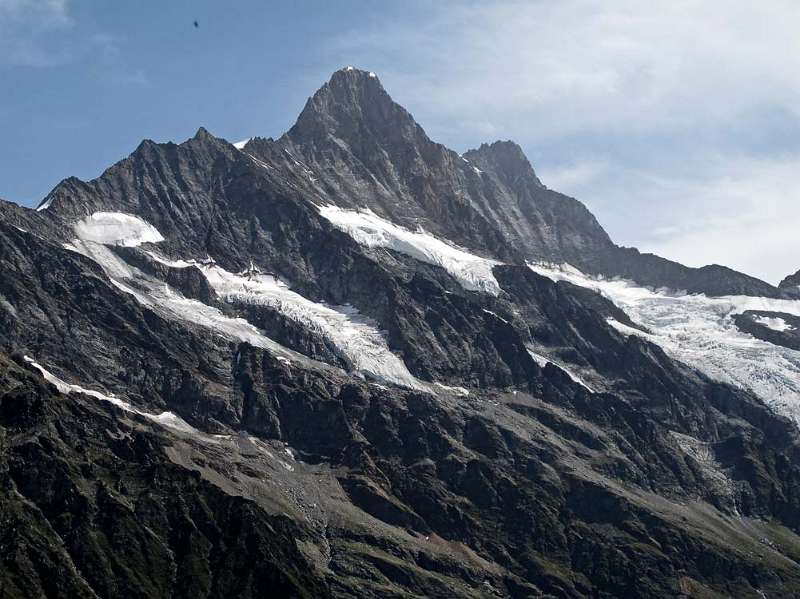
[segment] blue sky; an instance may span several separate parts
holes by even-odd
[[[413,113],[432,138],[460,151],[497,139],[513,139],[522,145],[545,185],[584,200],[618,243],[640,247],[692,265],[719,262],[774,282],[800,267],[800,53],[800,3],[790,0],[757,3],[734,0],[679,0],[654,6],[636,0],[567,0],[513,2],[239,1],[110,2],[97,0],[0,0],[0,131],[0,197],[31,206],[61,179],[72,174],[87,180],[132,151],[142,139],[183,141],[201,125],[231,141],[255,135],[277,136],[290,127],[308,97],[335,69],[351,64],[377,72],[388,92]]]

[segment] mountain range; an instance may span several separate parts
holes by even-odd
[[[501,140],[460,154],[433,141],[370,71],[340,69],[309,99],[292,129],[277,139],[256,137],[232,144],[203,129],[182,144],[148,141],[93,180],[65,179],[34,209],[0,203],[0,597],[792,597],[800,596],[800,305],[797,273],[775,286],[720,265],[693,268],[615,244],[583,203],[545,187],[517,143]]]

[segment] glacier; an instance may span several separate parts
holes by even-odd
[[[139,217],[122,213],[108,212],[96,212],[75,223],[74,230],[79,239],[107,245],[113,245],[129,247],[135,247],[145,243],[157,243],[165,240],[157,229]]]
[[[287,285],[273,276],[253,272],[236,274],[228,272],[214,264],[213,260],[169,260],[149,250],[147,255],[171,267],[183,268],[193,265],[199,268],[218,295],[226,301],[265,305],[275,309],[287,318],[322,335],[331,342],[352,369],[379,381],[430,392],[430,385],[419,380],[411,374],[402,360],[390,350],[375,322],[361,315],[352,306],[332,306],[311,301],[290,290]],[[270,351],[286,363],[309,359],[276,342],[246,320],[225,315],[218,309],[197,300],[185,297],[164,283],[150,279],[118,257],[108,246],[134,247],[147,243],[157,243],[164,239],[156,228],[140,218],[118,213],[96,213],[74,224],[75,238],[65,247],[88,257],[100,265],[113,285],[133,297],[141,304],[157,311],[172,319],[188,322],[213,330],[226,338],[244,342]]]
[[[408,370],[404,362],[389,349],[383,335],[373,320],[363,316],[352,306],[333,306],[312,301],[291,290],[289,286],[272,275],[253,272],[237,274],[231,273],[214,264],[199,264],[198,266],[218,295],[227,302],[264,305],[276,310],[289,319],[328,339],[352,368],[377,380],[417,389],[426,388]]]
[[[164,240],[156,228],[139,218],[117,213],[96,213],[74,224],[75,239],[64,247],[90,258],[101,267],[113,285],[133,297],[137,302],[162,314],[168,318],[191,323],[213,330],[227,339],[244,342],[269,351],[288,360],[304,357],[274,341],[244,319],[226,316],[218,309],[193,299],[186,298],[163,282],[152,280],[130,266],[109,249],[109,245],[137,246],[147,242],[154,243]]]
[[[758,339],[738,329],[732,317],[747,310],[779,312],[800,316],[800,301],[747,296],[710,297],[703,294],[689,294],[661,289],[655,290],[637,285],[627,280],[592,277],[567,264],[528,263],[533,271],[554,281],[565,281],[597,291],[623,310],[636,323],[646,328],[647,333],[608,318],[608,323],[624,335],[639,335],[658,345],[672,357],[702,372],[711,378],[750,390],[774,410],[800,424],[800,352]]]
[[[371,248],[378,247],[392,250],[425,263],[441,267],[449,273],[467,290],[484,292],[495,296],[499,295],[500,287],[492,272],[493,267],[502,263],[494,260],[477,256],[433,236],[421,230],[414,232],[394,224],[380,217],[369,209],[349,210],[333,205],[319,206],[320,214],[337,228],[349,234],[357,243]]]

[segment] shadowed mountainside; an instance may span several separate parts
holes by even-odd
[[[796,427],[749,392],[708,378],[641,336],[622,333],[619,325],[647,333],[607,298],[589,289],[541,277],[525,265],[529,261],[568,262],[590,273],[625,276],[642,284],[723,295],[783,296],[783,291],[724,267],[690,268],[615,245],[582,203],[543,187],[518,145],[500,141],[459,155],[432,141],[371,73],[348,68],[337,72],[308,102],[294,127],[278,140],[255,138],[239,149],[203,129],[183,144],[145,142],[93,181],[63,180],[36,211],[0,203],[0,597],[245,597],[263,594],[291,597],[793,597],[800,593],[800,445]],[[741,326],[758,327],[757,313],[744,314]]]

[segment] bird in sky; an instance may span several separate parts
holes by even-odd
[[[195,28],[199,28],[199,24],[197,20],[194,20],[194,26]]]

